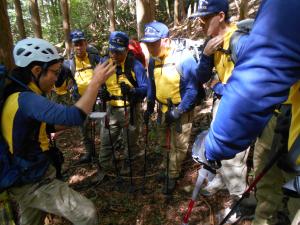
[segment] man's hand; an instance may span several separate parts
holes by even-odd
[[[203,54],[207,56],[209,56],[213,55],[216,51],[222,47],[223,42],[224,38],[223,35],[219,35],[209,40],[206,45],[203,51]]]
[[[179,111],[178,108],[173,108],[175,109],[169,110],[167,111],[165,115],[165,120],[167,124],[170,124],[180,119],[180,118],[182,114],[183,113]]]
[[[198,163],[203,165],[206,169],[214,173],[217,172],[215,171],[221,167],[221,162],[219,161],[211,161],[206,158],[205,154],[205,150],[204,141],[206,136],[208,132],[207,130],[203,131],[196,137],[196,138],[192,148],[192,156],[194,160]]]

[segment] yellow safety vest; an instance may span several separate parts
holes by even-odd
[[[173,47],[169,52],[165,58],[161,61],[157,59],[155,60],[154,77],[156,89],[156,98],[159,102],[163,104],[162,107],[162,112],[166,112],[168,110],[167,105],[168,103],[166,99],[171,98],[173,104],[177,105],[181,102],[180,89],[180,75],[176,68],[176,65],[180,56],[181,52],[177,52],[180,54],[175,54],[177,53]]]
[[[108,92],[113,96],[118,97],[123,97],[121,90],[120,84],[123,82],[124,82],[132,88],[133,88],[133,86],[128,79],[127,79],[125,74],[123,73],[120,75],[118,77],[116,73],[115,73],[107,79],[106,84]],[[124,100],[118,99],[116,100],[112,99],[114,100],[110,100],[109,104],[112,106],[119,107],[123,107],[124,105]],[[130,72],[132,73],[133,80],[134,78],[136,81],[136,76],[134,72]],[[124,63],[120,65],[121,67],[123,72],[125,71],[124,68]],[[129,103],[130,102],[126,101],[126,105],[129,105]],[[109,60],[111,60],[110,58]]]
[[[90,61],[88,57],[88,54],[86,54],[86,57],[82,60],[75,56],[75,66],[76,64],[75,78],[78,88],[79,94],[82,96],[91,80],[93,75],[93,69]]]

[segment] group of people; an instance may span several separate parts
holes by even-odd
[[[55,178],[55,170],[51,163],[54,154],[50,150],[48,133],[63,130],[70,126],[81,126],[86,150],[85,155],[80,159],[80,163],[91,162],[93,155],[93,142],[90,131],[94,125],[88,115],[97,107],[96,98],[100,98],[103,110],[107,112],[107,119],[101,135],[101,145],[99,153],[99,163],[104,174],[114,170],[115,156],[114,145],[119,139],[123,140],[125,148],[125,159],[119,173],[124,174],[132,173],[132,167],[142,150],[138,146],[137,142],[142,121],[146,124],[156,108],[157,116],[159,147],[167,153],[164,162],[165,168],[159,176],[160,180],[164,182],[163,193],[169,195],[175,190],[177,181],[182,175],[181,167],[187,153],[193,118],[193,110],[199,99],[203,84],[213,79],[211,87],[215,93],[213,108],[213,119],[210,129],[201,146],[199,158],[201,163],[215,171],[217,175],[201,192],[205,195],[211,195],[226,187],[230,194],[231,205],[225,209],[224,216],[228,213],[232,205],[240,198],[247,187],[247,168],[246,163],[249,145],[256,140],[254,154],[254,172],[257,177],[276,151],[283,151],[280,161],[280,169],[275,164],[258,184],[256,192],[257,203],[253,225],[274,225],[279,223],[278,213],[284,208],[281,186],[284,185],[285,194],[292,193],[288,201],[289,218],[292,225],[298,225],[300,221],[300,203],[296,198],[300,194],[299,163],[299,109],[300,36],[296,29],[299,25],[297,21],[300,4],[297,0],[291,0],[288,4],[278,0],[266,0],[262,1],[256,20],[250,33],[239,38],[238,43],[230,50],[231,38],[237,29],[237,25],[229,20],[229,6],[227,0],[200,0],[198,11],[191,17],[199,19],[207,39],[199,63],[188,49],[179,48],[169,37],[169,29],[165,24],[156,21],[146,24],[144,36],[140,41],[150,55],[144,64],[135,58],[129,51],[129,38],[126,33],[119,31],[111,32],[109,39],[109,54],[101,58],[88,44],[83,32],[78,30],[73,31],[70,38],[73,44],[74,54],[71,59],[64,60],[50,43],[42,39],[32,38],[21,40],[15,45],[13,53],[16,66],[10,73],[12,81],[4,90],[4,103],[1,114],[1,133],[7,145],[6,149],[0,149],[2,154],[8,154],[11,160],[7,162],[6,168],[12,168],[0,182],[0,188],[6,190],[10,196],[18,202],[20,211],[20,224],[43,224],[45,213],[52,213],[64,217],[75,224],[99,224],[96,208],[92,202],[73,190],[65,183]],[[58,104],[46,98],[54,86],[56,92],[55,101],[63,104]],[[241,217],[237,210],[227,221],[234,224]],[[142,113],[141,104],[146,99],[147,109]],[[236,51],[237,61],[232,60],[230,51]],[[72,104],[67,99],[72,86]],[[288,120],[291,115],[290,127]]]

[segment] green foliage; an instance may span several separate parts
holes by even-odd
[[[69,13],[71,30],[75,29],[79,29],[85,32],[88,40],[99,48],[108,44],[107,43],[109,34],[109,13],[107,7],[107,0],[69,0]],[[62,15],[61,11],[60,0],[38,0],[39,12],[40,14],[43,38],[55,44],[61,43],[64,41],[64,37],[62,23]],[[131,37],[136,37],[136,19],[135,0],[115,0],[115,13],[116,29],[126,32]],[[30,1],[26,0],[21,0],[23,16],[27,37],[33,37],[34,34],[31,22],[30,7]],[[8,0],[8,9],[13,37],[15,42],[20,39],[16,22],[16,15],[13,0]],[[168,17],[165,12],[164,0],[161,0],[159,5],[157,8],[157,20],[166,21]],[[173,4],[169,4],[172,11],[171,5]]]

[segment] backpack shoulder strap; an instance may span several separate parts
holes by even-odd
[[[250,33],[252,29],[254,21],[254,19],[244,19],[246,20],[239,21],[237,24],[237,30],[231,35],[229,46],[231,59],[233,62],[235,64],[237,60],[237,46],[241,37]]]
[[[100,58],[98,54],[90,53],[88,53],[88,57],[92,67],[94,69],[99,62],[100,62]]]
[[[138,83],[137,83],[136,79],[134,79],[132,75],[134,63],[135,58],[133,54],[129,52],[125,61],[124,70],[125,75],[128,80],[135,88],[138,87]]]

